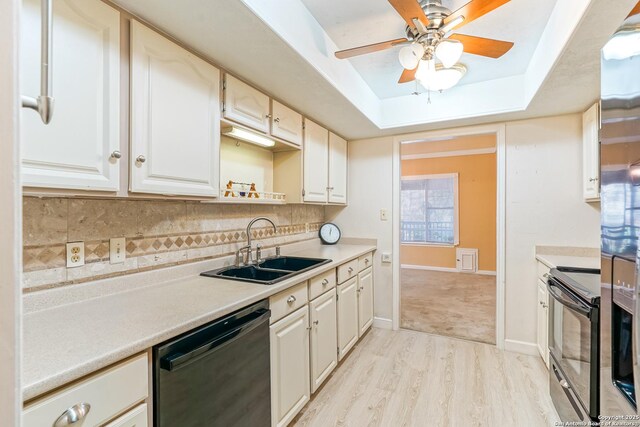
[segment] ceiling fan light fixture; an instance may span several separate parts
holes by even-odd
[[[399,51],[399,59],[402,66],[406,69],[411,70],[415,69],[424,54],[424,47],[419,43],[413,43],[412,45],[404,47]]]
[[[605,60],[623,60],[640,54],[640,25],[633,25],[620,28],[602,49],[602,54]]]
[[[460,41],[448,39],[445,39],[439,42],[435,50],[435,55],[442,63],[445,68],[449,68],[455,65],[460,59],[464,49],[463,45]]]
[[[440,64],[437,64],[434,71],[425,73],[424,75],[416,73],[416,78],[427,90],[434,91],[441,91],[449,89],[456,85],[465,74],[467,69],[463,64],[456,64],[449,68],[446,68]]]

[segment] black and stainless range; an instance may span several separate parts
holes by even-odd
[[[547,283],[549,295],[549,344],[550,360],[549,381],[550,392],[554,405],[563,422],[578,421],[587,422],[598,419],[599,411],[599,336],[600,270],[559,267],[551,270]]]

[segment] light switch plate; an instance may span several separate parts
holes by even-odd
[[[383,252],[382,255],[382,262],[385,263],[391,263],[392,261],[391,253],[387,252]]]
[[[84,242],[71,242],[66,244],[66,264],[67,268],[71,268],[83,266],[85,262]]]
[[[110,263],[115,264],[124,263],[126,258],[126,253],[125,248],[126,240],[123,236],[119,238],[110,238]]]
[[[383,221],[387,221],[388,219],[388,214],[386,209],[381,209],[380,212],[380,220]]]

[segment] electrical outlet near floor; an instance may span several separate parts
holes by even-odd
[[[70,268],[83,266],[85,263],[85,259],[84,242],[71,242],[66,244],[66,251],[67,267]]]
[[[126,240],[123,236],[119,238],[110,238],[110,263],[115,264],[124,263],[126,258],[125,244]]]

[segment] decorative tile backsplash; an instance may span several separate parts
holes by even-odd
[[[248,205],[216,204],[182,201],[167,201],[105,200],[25,197],[23,203],[23,290],[27,292],[63,285],[81,282],[184,263],[230,255],[247,242],[246,227],[252,217],[267,216],[279,226],[276,235],[268,223],[255,223],[251,237],[266,247],[315,238],[325,216],[324,206],[298,205]],[[84,241],[85,245],[85,266],[66,269],[66,242]],[[126,262],[119,264],[109,264],[109,238],[126,237]]]

